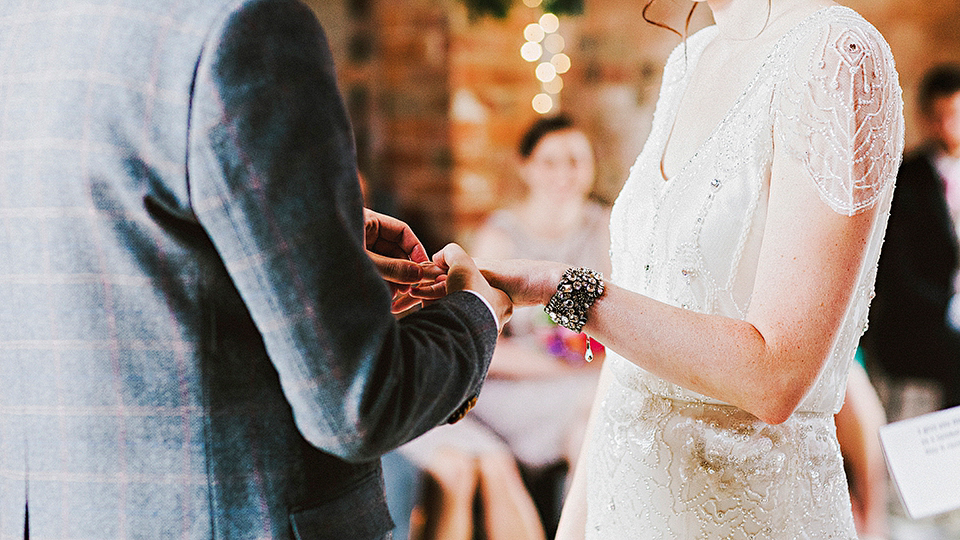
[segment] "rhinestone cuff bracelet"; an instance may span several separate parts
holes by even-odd
[[[580,333],[587,319],[586,312],[603,293],[604,289],[602,274],[593,270],[582,268],[572,268],[565,271],[561,280],[557,287],[557,291],[551,298],[544,309],[554,322],[576,332]]]

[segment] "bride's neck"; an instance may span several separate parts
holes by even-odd
[[[720,34],[721,38],[733,41],[749,41],[759,37],[765,33],[780,16],[799,7],[806,6],[825,6],[833,2],[821,0],[707,0]]]

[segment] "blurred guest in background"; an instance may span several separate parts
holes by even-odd
[[[402,447],[398,452],[428,473],[437,496],[421,506],[426,515],[425,537],[449,540],[473,538],[474,527],[482,527],[490,540],[552,537],[559,517],[564,474],[579,450],[596,382],[599,360],[589,365],[584,359],[586,337],[554,324],[540,306],[516,310],[498,342],[485,387],[474,411],[456,426],[447,426]],[[476,234],[470,253],[485,258],[528,258],[552,260],[609,271],[609,209],[589,198],[595,175],[594,155],[588,137],[566,116],[538,118],[520,141],[518,170],[527,192],[518,204],[496,211]],[[474,524],[474,510],[477,493],[483,522]],[[602,356],[602,346],[593,342],[591,349],[598,358]]]
[[[870,365],[876,365],[885,374],[891,390],[887,406],[891,420],[904,416],[902,409],[903,385],[919,379],[936,382],[942,392],[941,407],[960,405],[960,334],[950,320],[947,310],[956,291],[955,279],[960,257],[957,240],[957,225],[960,220],[960,65],[942,65],[931,70],[922,81],[918,96],[919,108],[927,133],[927,142],[905,158],[899,172],[888,228],[880,259],[876,284],[876,298],[871,307],[869,328],[862,341]]]
[[[847,475],[855,526],[860,540],[882,540],[889,537],[889,526],[887,517],[888,489],[887,472],[877,432],[886,422],[885,412],[876,391],[872,385],[861,362],[854,362],[849,374],[843,406],[835,416],[838,440],[843,458],[845,471]]]

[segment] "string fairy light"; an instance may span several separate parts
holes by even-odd
[[[565,40],[559,33],[560,21],[556,15],[548,12],[543,14],[537,22],[528,24],[523,31],[525,41],[520,50],[521,57],[527,62],[536,63],[535,76],[541,84],[541,92],[534,97],[531,103],[534,110],[540,114],[547,114],[558,106],[560,93],[563,88],[562,74],[566,73],[571,67],[571,58],[564,53]],[[524,4],[530,7],[538,7],[543,0],[524,0]]]

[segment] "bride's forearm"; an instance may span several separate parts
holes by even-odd
[[[802,354],[784,355],[751,323],[723,316],[702,314],[668,305],[608,283],[605,294],[589,309],[585,332],[640,367],[666,380],[700,393],[740,407],[769,423],[783,422],[799,403],[819,371],[821,362],[806,369],[796,363],[805,361]]]
[[[774,296],[755,293],[753,310],[746,320],[703,314],[671,306],[617,286],[607,281],[606,291],[588,310],[585,332],[642,368],[675,384],[739,407],[770,423],[781,423],[792,413],[816,378],[829,351],[849,293],[837,287],[831,288],[835,296],[817,292],[814,285],[788,292],[777,282]],[[479,266],[492,285],[506,290],[516,305],[544,305],[549,301],[568,266],[544,261],[487,261],[480,262]],[[819,276],[821,287],[828,283]]]

